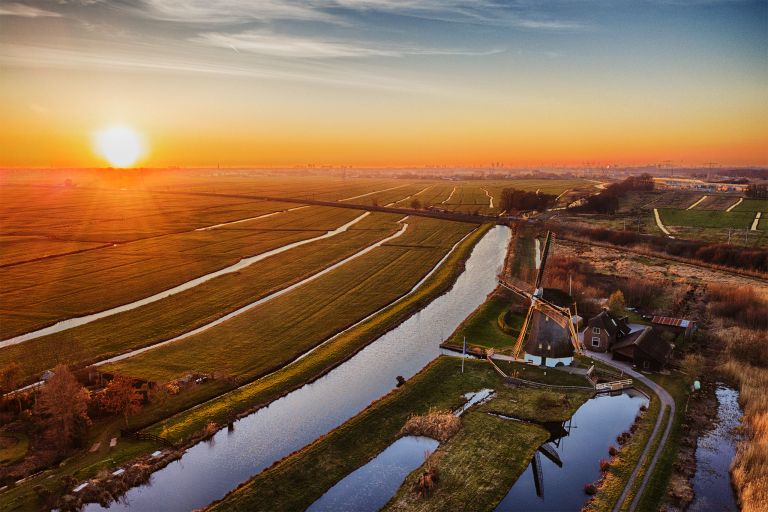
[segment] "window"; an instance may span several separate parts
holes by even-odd
[[[600,334],[600,328],[598,327],[593,327],[593,334]]]
[[[596,347],[600,346],[600,338],[598,337],[592,337],[592,346]]]

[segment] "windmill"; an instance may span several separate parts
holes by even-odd
[[[544,366],[552,366],[570,363],[574,353],[582,353],[583,349],[575,330],[570,305],[561,305],[545,296],[545,291],[542,285],[547,258],[552,242],[553,235],[548,230],[541,256],[533,292],[529,292],[516,285],[501,278],[498,284],[531,302],[513,350],[513,357],[518,360],[524,345],[526,355]]]

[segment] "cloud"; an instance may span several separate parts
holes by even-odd
[[[41,9],[27,5],[13,2],[11,3],[0,4],[0,16],[13,16],[29,18],[50,17],[61,17],[61,14],[52,11]]]
[[[262,0],[258,1],[238,0],[145,0],[143,7],[139,12],[148,17],[168,21],[203,23],[240,23],[257,21],[268,22],[278,20],[311,21],[323,21],[330,22],[334,21],[334,17],[313,6],[299,3],[288,0]]]
[[[502,50],[473,51],[448,48],[426,48],[409,45],[376,44],[372,45],[357,41],[328,40],[323,38],[280,35],[265,31],[252,30],[234,34],[211,32],[194,37],[192,41],[216,47],[233,49],[238,52],[248,52],[268,56],[286,58],[353,58],[376,57],[401,57],[409,55],[463,55],[474,56],[498,53]]]
[[[349,24],[348,15],[363,13],[377,13],[451,23],[467,23],[485,25],[504,26],[538,30],[577,30],[585,28],[583,24],[571,21],[535,16],[530,12],[533,8],[525,3],[511,5],[492,0],[313,0],[300,2],[296,0],[263,0],[259,1],[239,0],[145,0],[141,8],[135,10],[143,16],[160,20],[205,24],[242,23],[282,21],[312,21],[339,24]]]

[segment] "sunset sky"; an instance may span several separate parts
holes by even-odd
[[[314,163],[370,166],[403,165],[486,165],[494,161],[516,166],[600,163],[638,164],[669,160],[681,164],[768,165],[768,1],[598,0],[591,1],[331,0],[192,0],[65,0],[0,2],[0,166],[107,166],[94,149],[94,134],[110,126],[128,126],[140,134],[147,149],[137,166],[284,166]]]

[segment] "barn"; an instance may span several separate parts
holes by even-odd
[[[664,368],[675,346],[663,339],[652,327],[648,326],[643,329],[631,333],[613,345],[612,350],[614,359],[632,362],[634,366],[641,370],[660,371]]]

